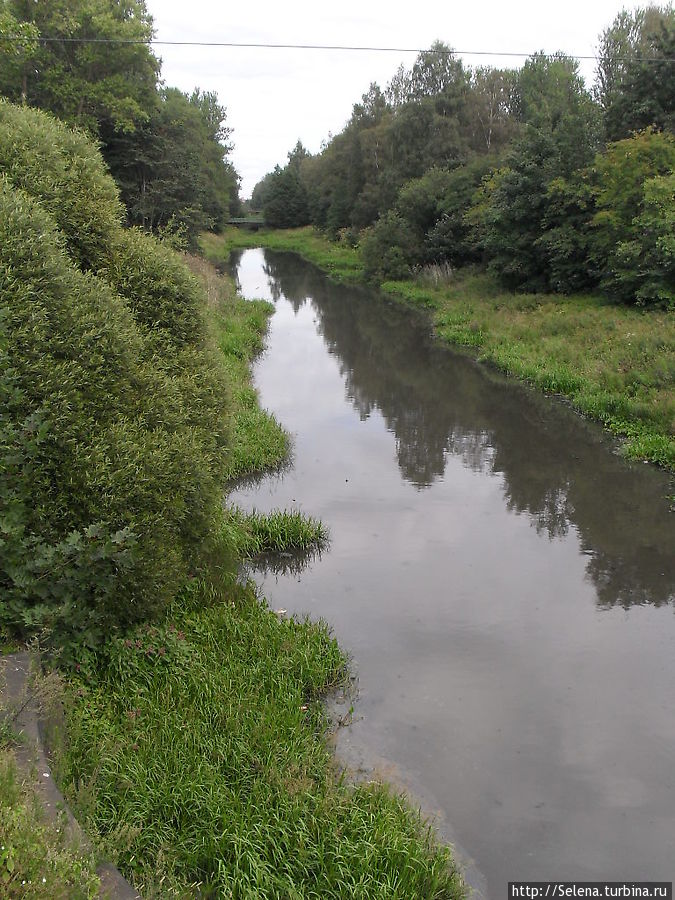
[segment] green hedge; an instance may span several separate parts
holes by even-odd
[[[204,562],[213,534],[223,535],[220,485],[229,438],[228,408],[229,385],[215,352],[207,345],[200,307],[204,302],[197,282],[174,253],[147,235],[122,229],[114,186],[93,146],[45,114],[0,104],[0,353],[0,468],[3,472],[0,493],[0,624],[22,634],[46,632],[49,643],[62,646],[83,642],[95,646],[112,630],[157,615]]]

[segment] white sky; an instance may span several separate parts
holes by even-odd
[[[627,0],[567,0],[555,3],[550,0],[461,0],[417,0],[399,7],[390,0],[341,0],[327,4],[306,0],[237,0],[146,0],[159,40],[361,45],[425,49],[438,38],[460,51],[495,51],[523,53],[564,51],[573,55],[593,55],[599,35],[621,9],[648,5]],[[414,53],[341,52],[335,51],[156,46],[155,51],[161,58],[164,83],[190,92],[194,87],[216,92],[227,111],[235,147],[231,158],[242,179],[241,197],[249,197],[255,183],[276,165],[285,163],[287,154],[299,138],[311,152],[317,152],[323,139],[342,130],[354,105],[375,80],[383,89],[402,61],[408,69],[416,58]],[[518,66],[523,60],[462,55],[466,65]],[[582,62],[582,72],[589,85],[593,80],[594,62]]]

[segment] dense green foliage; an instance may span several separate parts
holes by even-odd
[[[123,230],[114,186],[92,144],[40,112],[0,104],[0,243],[2,442],[2,624],[24,633],[46,632],[48,642],[62,646],[82,642],[96,646],[111,629],[157,615],[201,564],[220,515],[219,484],[225,469],[227,381],[209,344],[200,314],[198,284],[171,252],[145,233]]]
[[[5,97],[51,111],[61,119],[77,124],[95,133],[105,123],[118,130],[131,131],[147,118],[159,72],[159,63],[145,42],[152,38],[153,27],[144,0],[126,0],[122,4],[105,0],[47,0],[36,4],[27,0],[2,0],[3,34],[13,35],[22,27],[30,26],[35,41],[21,43],[12,68],[0,65],[0,89]],[[125,41],[116,45],[114,53],[106,43],[80,43],[90,38]],[[56,39],[45,42],[36,39],[43,36]]]
[[[667,178],[673,171],[671,152],[675,111],[674,12],[670,5],[621,13],[600,38],[597,82],[592,92],[585,87],[575,60],[562,54],[534,54],[519,70],[465,69],[449,47],[438,42],[419,56],[409,71],[401,68],[383,92],[375,83],[355,106],[347,126],[316,155],[294,158],[293,190],[306,196],[309,221],[330,236],[360,245],[367,276],[375,280],[400,279],[430,263],[453,268],[469,263],[486,263],[507,289],[569,292],[600,288],[614,301],[666,307],[673,303],[671,226],[675,203]],[[279,200],[292,165],[264,178],[254,191],[254,199]],[[634,201],[629,212],[609,185],[621,182]],[[622,159],[652,158],[656,152],[665,160],[660,165],[626,165]],[[268,224],[302,225],[302,218],[275,216]]]
[[[175,610],[170,626],[142,628],[111,644],[107,666],[74,683],[69,716],[71,745],[62,766],[62,781],[72,784],[77,807],[138,887],[150,896],[192,896],[200,889],[204,896],[325,898],[462,897],[462,885],[445,849],[437,848],[405,802],[377,784],[348,789],[334,775],[330,754],[318,737],[328,726],[321,701],[322,692],[344,680],[345,660],[325,628],[273,614],[247,592],[240,591],[235,603],[214,606],[205,611]],[[191,593],[198,606],[203,604],[196,584]]]
[[[147,121],[132,132],[104,135],[104,156],[120,188],[130,222],[154,230],[183,232],[191,244],[200,231],[221,226],[231,211],[238,210],[238,179],[231,164],[227,160],[229,129],[223,126],[226,116],[225,109],[219,105],[214,94],[195,91],[190,97],[174,88],[160,88],[157,93]]]
[[[643,305],[653,303],[675,307],[675,259],[672,224],[675,219],[675,193],[672,188],[675,169],[675,135],[648,131],[609,145],[605,153],[597,157],[594,169],[596,187],[594,192],[596,211],[592,221],[593,228],[590,249],[598,269],[602,271],[601,284],[612,294],[628,301],[635,299]]]
[[[226,112],[213,94],[196,90],[189,96],[160,84],[160,63],[147,44],[153,35],[152,19],[143,0],[126,0],[120,3],[109,0],[41,0],[40,4],[19,0],[0,0],[0,96],[51,112],[64,121],[81,128],[100,141],[103,156],[120,189],[129,222],[148,228],[175,232],[193,242],[199,230],[220,225],[231,210],[238,208],[238,178],[227,158],[229,129],[225,127]]]
[[[675,20],[671,3],[665,7],[649,6],[643,9],[623,10],[600,36],[599,55],[595,93],[603,113],[606,136],[611,141],[629,137],[632,132],[654,126],[661,130],[673,131],[675,125],[673,103],[675,92],[675,72],[672,62],[675,43]]]
[[[301,162],[308,157],[307,152],[299,141],[295,148],[288,154],[288,163],[282,170],[279,166],[257,185],[252,197],[252,208],[263,211],[266,223],[271,227],[282,228],[303,226],[310,223],[307,192],[300,175]]]

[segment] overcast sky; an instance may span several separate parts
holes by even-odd
[[[437,38],[457,49],[467,65],[520,66],[522,59],[474,56],[461,51],[491,51],[529,54],[562,50],[573,55],[593,55],[599,35],[621,9],[647,5],[617,0],[565,0],[553,3],[548,0],[485,0],[481,2],[418,0],[398,6],[388,0],[343,0],[328,4],[310,0],[237,0],[146,0],[159,40],[350,45],[425,49]],[[354,104],[375,80],[383,89],[400,64],[411,67],[415,53],[186,47],[158,46],[154,49],[163,61],[162,75],[166,84],[189,92],[195,87],[215,92],[226,109],[235,147],[231,158],[242,179],[241,197],[249,197],[254,184],[278,163],[284,165],[289,151],[299,138],[311,152],[316,152],[325,138],[342,130]],[[581,62],[582,72],[589,85],[593,80],[594,62]]]

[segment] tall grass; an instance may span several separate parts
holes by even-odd
[[[320,551],[326,548],[329,538],[327,529],[320,521],[296,511],[276,510],[266,514],[255,512],[245,514],[236,509],[233,514],[242,537],[240,552],[244,558],[253,558],[260,555],[287,552],[301,552]]]
[[[82,853],[67,840],[63,824],[47,822],[34,793],[19,773],[7,741],[0,738],[0,896],[7,898],[22,898],[28,900],[89,900],[98,894],[99,881],[91,854]]]
[[[335,772],[331,755],[322,738],[328,726],[321,697],[345,678],[345,659],[325,625],[279,617],[262,606],[247,588],[231,594],[230,600],[202,611],[198,585],[193,589],[192,610],[176,609],[169,626],[141,628],[111,645],[106,666],[75,682],[69,698],[70,748],[62,761],[61,778],[78,810],[110,850],[117,848],[117,863],[146,895],[252,898],[460,898],[463,889],[447,849],[436,846],[431,835],[406,802],[379,784],[349,788]]]

